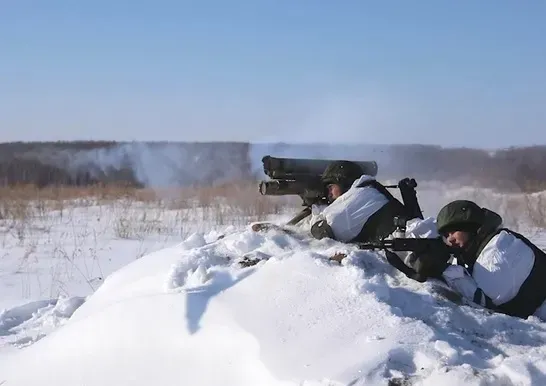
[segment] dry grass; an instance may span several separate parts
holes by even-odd
[[[450,201],[458,199],[466,199],[474,201],[479,205],[495,211],[503,217],[503,222],[505,226],[518,230],[524,231],[530,228],[541,229],[546,229],[546,191],[541,191],[532,193],[517,191],[510,193],[503,192],[503,193],[489,189],[482,189],[469,187],[453,186],[450,189],[445,186],[441,186],[432,191],[437,191],[437,196],[443,196],[441,203],[442,206]]]
[[[34,185],[16,185],[18,186],[0,187],[0,200],[20,199],[27,201],[38,201],[42,200],[47,201],[86,200],[98,198],[102,200],[112,200],[126,197],[130,197],[138,200],[147,201],[156,199],[155,192],[150,189],[136,189],[130,186],[116,185],[95,185],[83,187],[67,186],[52,186],[43,188],[39,188]]]
[[[257,182],[239,181],[208,187],[194,187],[174,189],[138,189],[124,186],[54,187],[40,189],[29,185],[0,189],[0,230],[4,235],[4,242],[8,235],[16,239],[20,246],[26,246],[29,256],[36,248],[35,241],[28,237],[36,233],[47,234],[60,228],[81,227],[77,222],[100,222],[102,228],[98,231],[95,225],[86,225],[88,230],[119,239],[136,240],[142,241],[150,237],[184,239],[195,229],[195,223],[201,223],[203,229],[215,226],[243,226],[252,222],[268,220],[272,216],[289,213],[295,214],[301,207],[301,201],[295,196],[274,197],[259,195]],[[546,192],[530,193],[497,193],[483,189],[469,189],[462,198],[472,199],[481,205],[496,211],[503,216],[505,225],[520,230],[527,227],[546,229]]]
[[[0,220],[6,229],[16,233],[18,239],[24,239],[26,232],[36,220],[45,220],[54,212],[58,218],[69,218],[75,209],[89,207],[101,207],[105,215],[110,215],[112,219],[111,226],[118,238],[144,238],[148,234],[163,234],[190,221],[198,221],[221,225],[239,225],[250,222],[266,220],[270,216],[290,212],[295,212],[301,208],[301,202],[298,197],[292,196],[277,197],[259,195],[257,183],[248,181],[239,181],[208,187],[194,187],[171,189],[138,189],[133,187],[112,185],[107,186],[71,187],[64,186],[43,188],[27,185],[12,187],[0,187]],[[483,205],[499,212],[504,218],[507,225],[514,226],[523,223],[539,228],[546,228],[546,192],[528,193],[496,193],[487,189],[473,189],[470,198]],[[174,221],[176,226],[166,224],[164,218],[165,212],[176,213]]]
[[[255,221],[269,220],[270,216],[288,213],[294,214],[301,209],[301,201],[296,196],[273,197],[260,195],[256,182],[240,181],[209,187],[198,187],[174,189],[139,189],[121,186],[93,186],[84,188],[68,187],[53,187],[42,189],[28,185],[9,188],[0,188],[0,238],[0,252],[5,255],[16,249],[21,272],[32,276],[32,266],[44,255],[52,257],[50,290],[65,293],[64,285],[73,277],[82,277],[92,291],[97,287],[103,274],[98,255],[110,239],[136,240],[139,247],[135,257],[141,256],[148,252],[146,245],[151,240],[158,240],[159,244],[182,240],[195,230],[195,223],[201,223],[201,231],[208,232],[212,227],[233,225],[240,227]],[[493,192],[489,190],[468,188],[467,192],[455,189],[451,195],[444,195],[443,200],[461,198],[460,193],[486,207],[493,209],[503,216],[506,225],[516,229],[526,225],[546,229],[546,192],[509,194]],[[25,296],[30,296],[30,287],[21,286]],[[443,185],[437,188],[445,193],[447,187]]]
[[[523,209],[524,213],[527,213],[529,222],[531,225],[537,228],[546,229],[546,192],[539,192],[531,194],[525,194],[524,197],[525,206]]]
[[[254,221],[267,220],[269,216],[285,212],[297,212],[301,204],[297,197],[267,197],[259,195],[257,183],[247,181],[204,188],[158,189],[139,189],[121,186],[59,187],[39,188],[29,185],[0,188],[0,258],[14,256],[18,265],[17,270],[20,274],[22,297],[31,296],[38,282],[39,291],[48,291],[47,296],[56,296],[62,293],[67,294],[65,284],[79,276],[93,291],[99,284],[103,274],[98,255],[104,255],[111,242],[117,240],[131,240],[137,243],[131,243],[135,259],[149,252],[149,248],[180,242],[195,231],[207,232],[231,225],[241,227]],[[44,256],[50,260],[50,277],[46,279],[36,273],[36,266]]]
[[[171,189],[140,189],[124,186],[112,186],[69,187],[65,186],[42,188],[30,185],[0,188],[0,220],[8,229],[17,233],[19,239],[24,239],[26,229],[39,220],[46,220],[54,212],[58,218],[69,219],[75,209],[90,207],[103,207],[106,214],[113,215],[111,225],[117,237],[127,239],[144,237],[148,234],[162,234],[169,231],[168,227],[164,222],[164,213],[176,211],[176,222],[180,226],[190,221],[199,221],[221,225],[240,225],[240,223],[265,220],[269,216],[296,209],[300,203],[296,197],[273,197],[259,195],[256,182],[242,181],[210,187],[202,187]]]

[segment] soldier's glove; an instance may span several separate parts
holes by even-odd
[[[331,228],[328,224],[326,220],[320,220],[313,224],[311,228],[311,233],[314,238],[321,240],[321,239],[326,237],[327,238],[334,239],[335,241],[335,237],[333,232]]]
[[[409,261],[405,262],[395,253],[391,251],[386,250],[386,256],[389,263],[402,272],[408,277],[419,282],[424,282],[429,278],[437,278],[441,279],[442,274],[449,264],[448,262],[451,256],[448,246],[440,239],[436,239],[426,243],[421,250],[413,251],[413,255]]]
[[[385,250],[385,255],[388,262],[394,267],[403,273],[409,278],[415,280],[419,282],[425,282],[427,278],[423,275],[419,273],[414,269],[405,264],[399,256],[395,253],[389,250]]]
[[[447,246],[443,247],[441,243],[437,243],[423,251],[415,252],[415,259],[412,263],[413,269],[419,274],[426,277],[437,278],[441,278],[444,271],[450,265],[448,262],[451,256]]]
[[[406,178],[401,179],[398,184],[399,187],[403,187],[405,186],[413,189],[417,187],[417,183],[415,179],[406,177]]]

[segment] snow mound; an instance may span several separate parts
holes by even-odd
[[[422,284],[411,281],[388,265],[381,254],[364,251],[329,240],[313,240],[304,235],[290,235],[277,230],[257,233],[250,230],[231,233],[217,240],[209,235],[195,234],[178,245],[149,254],[110,275],[93,295],[70,310],[75,311],[64,324],[33,344],[15,351],[0,362],[0,384],[9,385],[181,385],[369,385],[529,385],[546,384],[546,324],[534,317],[522,320],[451,302],[445,298],[433,283]],[[19,319],[17,325],[33,311],[22,309],[0,319],[0,331],[12,331],[9,320]],[[348,254],[342,265],[328,258],[337,252]],[[254,266],[243,267],[239,264],[245,258],[259,260]],[[56,308],[52,303],[39,303],[33,309]]]
[[[85,298],[79,297],[73,297],[69,298],[65,298],[37,301],[14,307],[9,309],[5,309],[0,312],[0,342],[2,346],[8,344],[17,347],[22,347],[36,342],[52,331],[63,325],[70,318],[77,308],[83,304]]]

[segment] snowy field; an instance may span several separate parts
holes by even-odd
[[[430,283],[422,284],[410,280],[390,267],[379,253],[366,252],[329,240],[312,240],[304,231],[292,236],[276,231],[254,233],[248,225],[254,221],[271,220],[281,224],[299,209],[297,200],[284,208],[240,191],[226,199],[212,195],[175,199],[170,196],[152,199],[90,197],[66,200],[4,200],[0,205],[0,331],[0,385],[229,385],[546,385],[546,323],[533,317],[522,320],[451,302],[438,293]],[[429,182],[420,185],[417,192],[426,217],[432,217],[447,201],[466,197],[501,213],[507,224],[525,233],[542,248],[546,247],[546,194],[511,195]],[[348,255],[341,265],[328,259],[339,251]],[[240,263],[246,257],[261,260],[255,266],[243,267]],[[431,218],[420,226],[433,226]]]

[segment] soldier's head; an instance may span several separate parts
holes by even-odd
[[[484,219],[484,210],[475,203],[467,200],[456,200],[445,205],[440,211],[437,217],[437,225],[438,231],[446,240],[449,245],[458,247],[465,248],[476,234],[483,223]]]
[[[339,197],[349,189],[355,181],[363,175],[363,171],[359,165],[350,161],[338,160],[340,161],[334,161],[329,164],[323,173],[321,178],[323,183],[328,187],[328,196],[329,202],[332,202]]]

